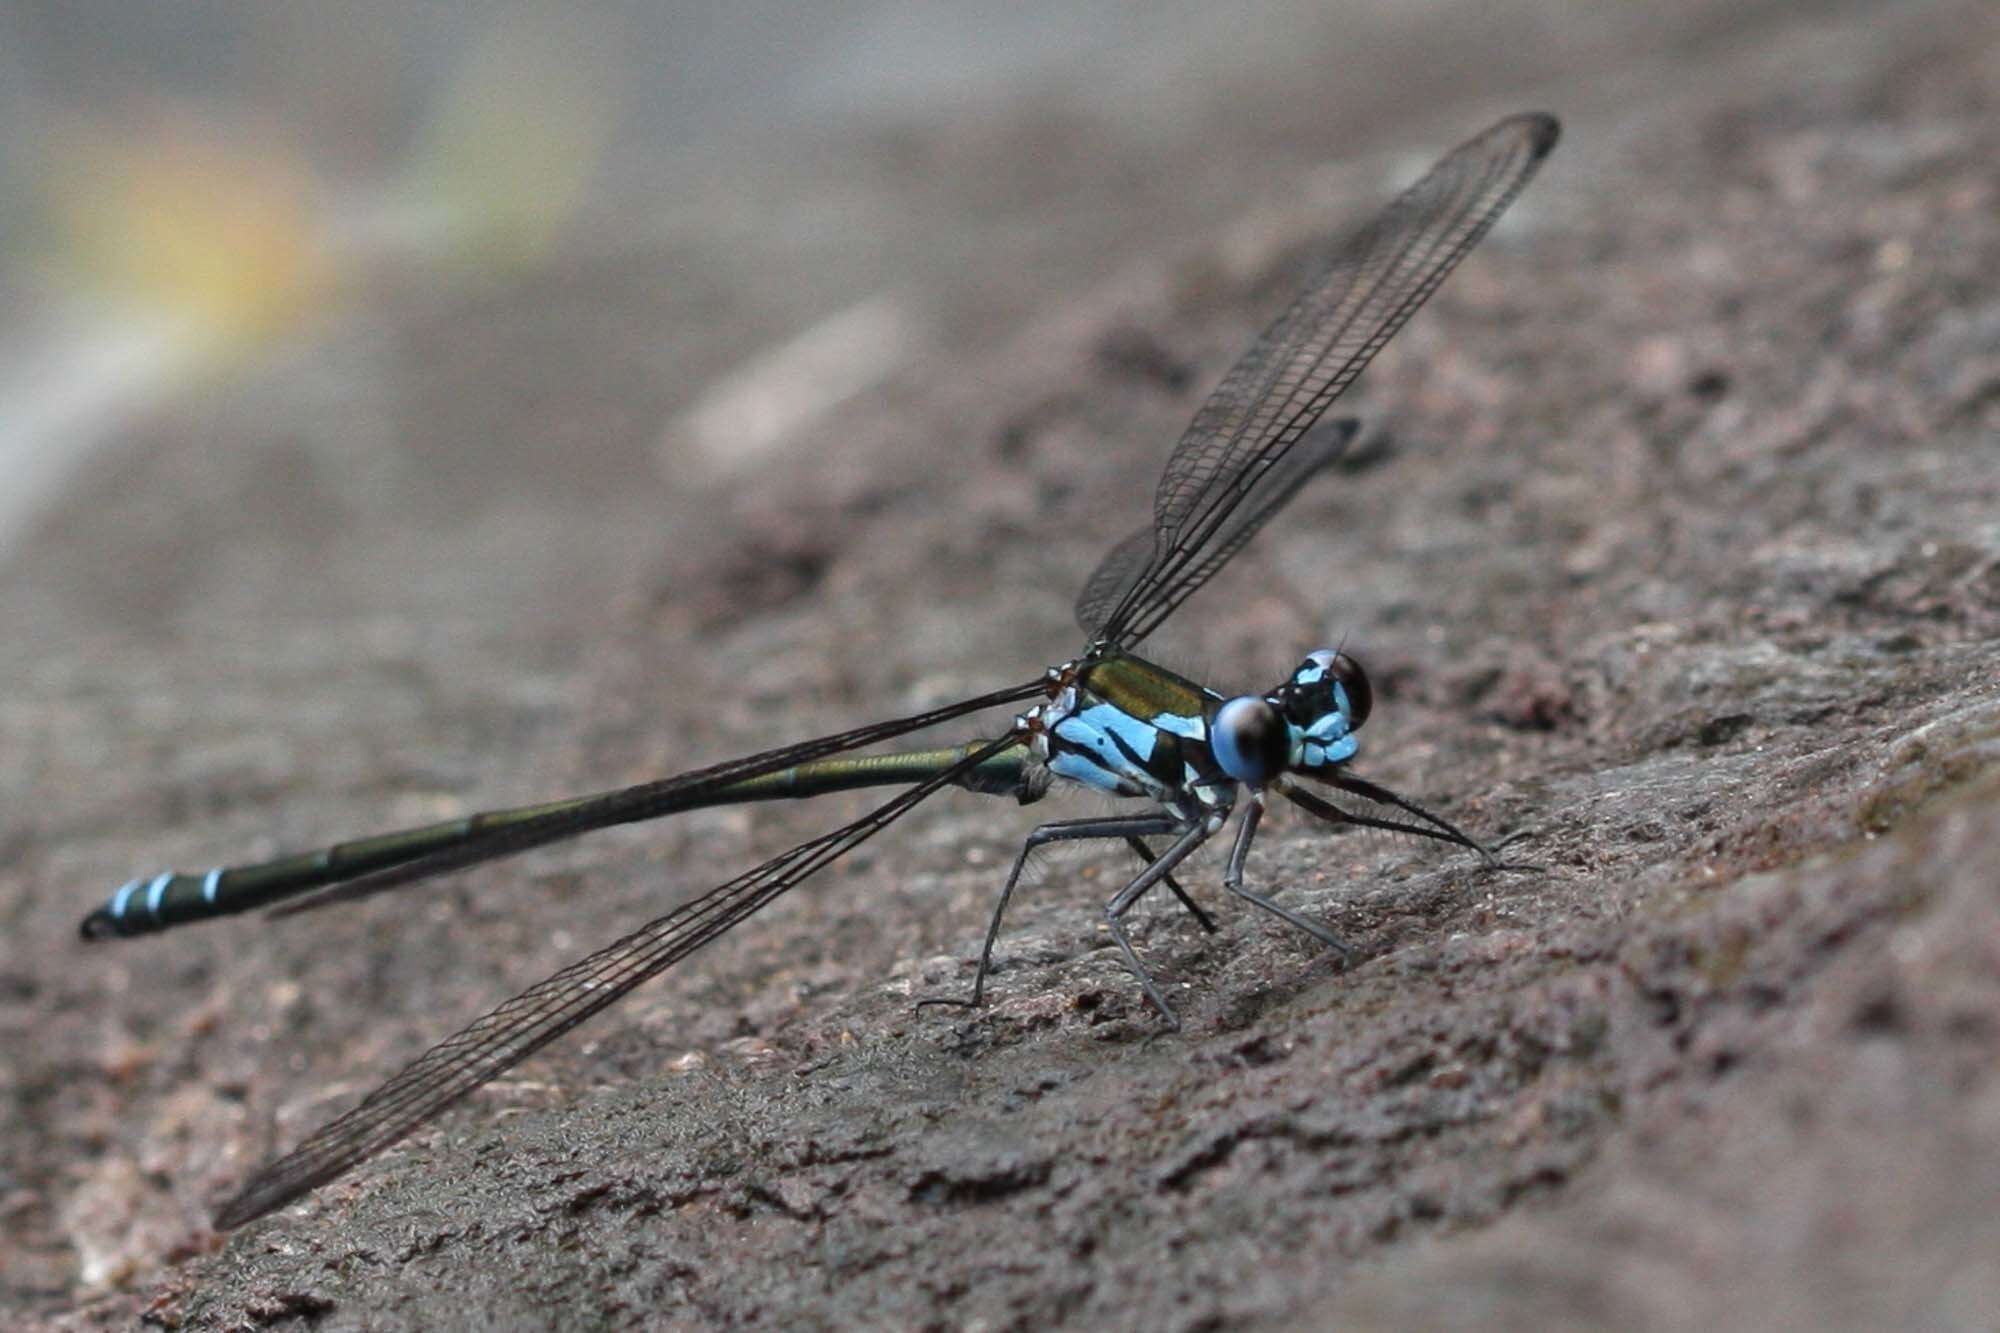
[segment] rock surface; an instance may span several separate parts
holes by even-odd
[[[2000,1312],[2000,132],[2000,13],[1978,3],[1821,8],[1714,6],[1655,45],[1639,18],[1615,19],[1556,71],[1461,42],[1406,88],[1378,70],[1385,101],[1362,146],[1327,133],[1360,94],[1287,75],[1285,98],[1185,108],[1146,149],[1017,106],[1011,124],[950,124],[882,146],[862,190],[928,189],[935,222],[1099,164],[1145,184],[1072,183],[1060,207],[1148,243],[979,294],[924,257],[940,338],[902,373],[759,457],[698,464],[673,419],[724,366],[675,349],[756,344],[758,275],[743,299],[637,251],[581,256],[502,293],[395,291],[285,364],[166,412],[80,480],[10,569],[0,784],[0,1028],[6,1042],[0,1305],[8,1326],[343,1327],[1993,1327]],[[1213,938],[1161,905],[1134,932],[1186,1023],[1164,1037],[1097,923],[1122,861],[1053,855],[1012,912],[988,1009],[915,1012],[912,997],[965,988],[999,874],[1034,819],[1079,812],[948,796],[416,1137],[289,1211],[222,1240],[204,1222],[221,1192],[435,1039],[684,895],[865,807],[865,798],[687,816],[335,913],[85,950],[74,924],[97,892],[155,864],[185,867],[648,776],[1020,680],[1075,649],[1068,590],[1139,516],[1167,444],[1336,218],[1358,218],[1500,106],[1559,110],[1568,135],[1541,181],[1365,378],[1371,438],[1159,636],[1161,654],[1228,687],[1268,686],[1308,647],[1343,639],[1379,682],[1360,772],[1424,798],[1542,869],[1493,874],[1444,849],[1269,821],[1250,872],[1355,945],[1346,972],[1291,931],[1217,900],[1212,862],[1190,879],[1223,916]],[[1174,206],[1160,165],[1210,174]],[[1032,310],[982,336],[978,310]]]

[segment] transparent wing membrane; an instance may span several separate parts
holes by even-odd
[[[1485,233],[1532,176],[1559,136],[1557,121],[1544,114],[1511,116],[1451,152],[1375,220],[1348,239],[1323,271],[1263,334],[1204,403],[1171,454],[1156,493],[1150,557],[1132,573],[1137,535],[1113,550],[1121,565],[1103,586],[1124,589],[1118,598],[1095,597],[1086,629],[1095,643],[1130,647],[1145,637],[1185,597],[1215,573],[1249,535],[1230,525],[1229,518],[1258,489],[1261,478],[1297,443]]]
[[[657,919],[512,998],[418,1058],[347,1113],[323,1126],[292,1152],[264,1168],[216,1214],[217,1228],[234,1228],[286,1204],[407,1135],[437,1113],[623,997],[633,989],[727,931],[942,788],[1015,742],[1011,733],[975,750],[959,763],[914,786],[852,823],[796,846]]]
[[[1178,562],[1173,570],[1155,584],[1151,595],[1127,618],[1125,633],[1134,642],[1147,636],[1188,597],[1213,577],[1271,518],[1287,505],[1301,487],[1342,455],[1360,427],[1357,420],[1345,419],[1323,437],[1310,437],[1264,470],[1243,501],[1190,561]]]

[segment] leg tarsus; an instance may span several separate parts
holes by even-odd
[[[1224,885],[1231,893],[1272,914],[1319,940],[1323,944],[1339,953],[1344,969],[1351,962],[1352,952],[1348,945],[1323,925],[1312,920],[1244,887],[1243,876],[1248,853],[1264,810],[1261,797],[1253,797],[1249,803],[1232,850],[1224,877]]]
[[[1208,838],[1212,832],[1205,823],[1198,823],[1186,829],[1166,851],[1151,861],[1143,871],[1106,903],[1104,917],[1107,927],[1120,948],[1128,965],[1148,998],[1160,1012],[1170,1030],[1179,1030],[1180,1022],[1177,1014],[1167,1002],[1141,963],[1123,928],[1121,919],[1133,904]]]
[[[1244,900],[1276,916],[1313,937],[1340,955],[1343,970],[1352,962],[1352,951],[1350,946],[1323,925],[1246,889],[1236,887],[1231,890]]]
[[[1481,850],[1486,854],[1486,865],[1482,868],[1491,871],[1507,871],[1537,873],[1547,873],[1547,867],[1539,864],[1507,861],[1498,858],[1497,853],[1516,843],[1534,840],[1534,831],[1522,828],[1493,842],[1490,850],[1482,846]]]
[[[1110,932],[1123,954],[1128,967],[1141,986],[1144,993],[1158,1011],[1168,1031],[1180,1031],[1181,1024],[1176,1012],[1163,997],[1142,965],[1119,920],[1107,912],[1106,921]]]

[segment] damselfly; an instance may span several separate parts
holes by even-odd
[[[1550,115],[1511,116],[1454,150],[1336,251],[1329,265],[1260,337],[1199,410],[1167,461],[1150,522],[1113,547],[1086,582],[1074,608],[1087,640],[1082,654],[1030,681],[959,702],[616,791],[506,810],[350,842],[271,862],[132,880],[82,923],[86,939],[127,937],[282,903],[281,913],[351,900],[602,828],[707,806],[897,784],[905,790],[855,821],[804,842],[690,901],[526,990],[427,1052],[290,1153],[263,1168],[217,1213],[217,1227],[233,1228],[294,1200],[416,1129],[440,1111],[752,915],[946,786],[1036,801],[1058,781],[1147,803],[1143,812],[1045,823],[1029,834],[992,911],[969,997],[930,1003],[979,1004],[1006,906],[1032,848],[1060,841],[1109,838],[1130,846],[1145,866],[1104,905],[1104,923],[1145,994],[1171,1028],[1179,1021],[1131,947],[1122,918],[1146,892],[1164,883],[1207,930],[1214,925],[1173,878],[1173,871],[1242,809],[1222,884],[1346,956],[1346,947],[1327,928],[1245,887],[1244,863],[1271,793],[1326,821],[1388,829],[1490,852],[1444,819],[1347,770],[1373,699],[1363,668],[1343,651],[1317,650],[1269,694],[1227,698],[1132,654],[1135,648],[1342,451],[1358,427],[1347,420],[1313,432],[1322,415],[1509,205],[1559,138]],[[859,757],[848,752],[956,718],[1034,699],[1000,734],[944,748]],[[1304,779],[1409,817],[1360,814],[1307,789]]]

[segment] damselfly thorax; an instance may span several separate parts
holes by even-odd
[[[1207,742],[1209,719],[1222,696],[1154,664],[1129,655],[1115,654],[1096,659],[1067,663],[1051,672],[1050,701],[1031,710],[1016,724],[1028,735],[1030,753],[1057,778],[1114,796],[1147,799],[1192,816],[1197,806],[1219,807],[1225,813],[1234,802],[1234,785],[1217,768]]]
[[[1356,733],[1373,700],[1365,673],[1354,659],[1331,649],[1311,654],[1282,684],[1266,695],[1229,697],[1139,657],[1118,652],[1067,663],[1049,672],[1050,701],[1025,713],[1016,726],[1028,736],[1030,753],[1055,777],[1115,796],[1150,800],[1190,821],[1228,818],[1242,786],[1256,791],[1288,772],[1319,773],[1343,763],[1357,752]]]

